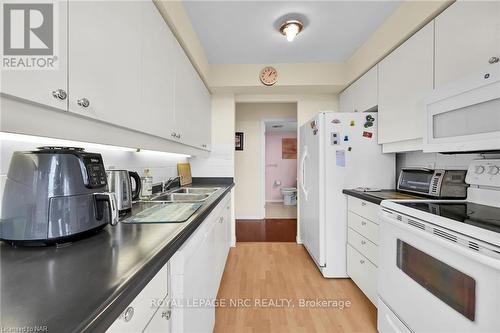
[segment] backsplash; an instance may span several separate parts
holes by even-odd
[[[401,153],[396,154],[397,177],[399,175],[399,171],[404,167],[418,167],[434,169],[444,169],[467,170],[469,164],[472,160],[485,158],[484,155],[475,153],[471,154],[451,154],[429,153],[424,153],[420,151],[413,152]],[[487,158],[498,158],[500,155],[487,155]]]
[[[177,162],[187,162],[187,157],[183,155],[146,151],[136,152],[131,150],[127,151],[96,147],[92,145],[77,144],[90,152],[100,153],[103,157],[104,164],[106,169],[124,169],[137,172],[142,176],[145,168],[149,169],[154,183],[160,182],[177,175]],[[49,143],[42,141],[38,142],[4,139],[0,139],[0,198],[3,197],[3,191],[11,157],[14,151],[24,151],[35,150],[37,147],[45,145],[55,145],[51,142]]]

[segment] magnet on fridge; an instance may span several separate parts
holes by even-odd
[[[350,121],[350,126],[353,127],[351,126],[355,126],[355,121],[353,120]]]
[[[345,141],[349,141],[349,139],[348,135],[345,135],[343,140]]]
[[[339,133],[337,132],[332,132],[330,137],[331,141],[331,145],[338,145],[340,144],[339,139],[340,139],[339,137]]]
[[[369,122],[374,122],[375,118],[371,115],[367,115],[366,117],[366,121]]]
[[[373,126],[373,122],[371,121],[366,121],[364,125],[365,128],[368,128]]]
[[[339,124],[342,122],[338,119],[334,119],[330,122],[335,124]]]
[[[372,138],[373,134],[372,132],[364,131],[363,132],[363,137],[370,138]]]
[[[352,151],[352,147],[348,147],[348,150],[349,152]]]
[[[316,122],[315,121],[311,121],[310,125],[312,129],[315,129],[316,127]]]

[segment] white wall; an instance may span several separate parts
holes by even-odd
[[[396,154],[396,162],[397,172],[396,176],[399,176],[399,173],[403,167],[418,167],[434,169],[444,169],[467,170],[469,165],[472,160],[484,158],[479,154],[450,154],[428,153],[424,153],[421,151],[413,151],[415,152],[400,153]]]
[[[244,132],[244,150],[235,152],[235,215],[237,219],[260,219],[264,218],[264,192],[262,174],[263,162],[262,149],[264,144],[263,127],[262,120],[267,119],[296,119],[297,111],[297,103],[238,103],[236,106],[236,119],[235,132]]]

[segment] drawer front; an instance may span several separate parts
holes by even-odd
[[[169,288],[168,284],[169,278],[169,263],[167,263],[153,278],[128,306],[125,310],[106,331],[108,333],[112,333],[141,332],[146,326],[160,305],[162,305],[161,301],[166,297],[169,292]],[[154,304],[158,306],[153,306]]]
[[[370,300],[377,307],[377,267],[375,266],[360,253],[348,244],[347,246],[347,272],[349,276]]]
[[[357,197],[348,196],[348,210],[357,214],[365,218],[370,220],[378,225],[378,217],[379,205],[361,199],[355,198]]]
[[[364,237],[352,229],[348,227],[348,243],[354,248],[364,255],[367,258],[375,265],[377,265],[378,250],[378,246],[365,237]]]
[[[378,245],[378,232],[379,226],[375,223],[352,212],[348,212],[348,225],[363,236],[367,238],[374,243]]]

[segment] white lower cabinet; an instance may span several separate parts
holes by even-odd
[[[377,305],[377,267],[349,244],[347,246],[347,272],[349,276],[370,300],[375,305]]]
[[[347,257],[347,274],[356,284],[370,300],[377,307],[377,272],[378,250],[378,214],[379,206],[373,203],[364,200],[349,196],[348,199],[348,234]]]
[[[230,197],[228,194],[205,220],[171,259],[172,267],[172,332],[212,332],[215,322],[215,310],[214,303],[220,283],[230,244],[228,229],[230,218],[225,214],[230,208]]]
[[[147,285],[108,329],[107,333],[129,333],[204,332],[212,332],[215,322],[215,312],[214,301],[217,295],[231,241],[231,202],[230,195],[226,195],[223,199],[167,263]]]
[[[155,318],[158,312],[163,313],[167,307],[166,300],[169,296],[170,274],[169,263],[167,263],[154,277],[108,329],[108,333],[129,333],[146,332],[160,332],[147,329],[153,320],[156,321],[153,323],[154,327],[158,325]],[[171,327],[168,318],[164,318],[165,323],[163,323],[163,327]]]

